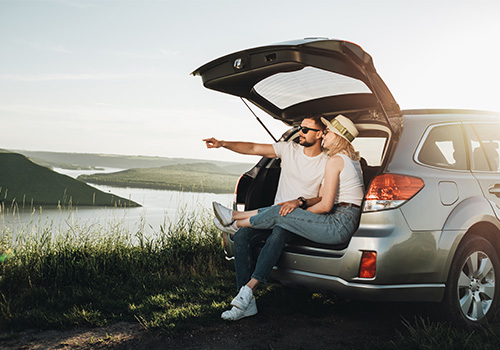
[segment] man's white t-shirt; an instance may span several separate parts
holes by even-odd
[[[294,142],[279,142],[272,145],[277,156],[281,161],[281,173],[275,198],[275,204],[297,198],[301,196],[308,198],[318,197],[321,183],[323,181],[327,157],[323,152],[317,156],[313,157],[306,156],[304,153],[304,147]]]

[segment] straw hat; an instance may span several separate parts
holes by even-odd
[[[329,130],[335,133],[350,142],[351,142],[358,136],[359,132],[354,124],[351,120],[344,116],[340,114],[330,121],[323,117],[321,117],[322,122],[324,123]]]

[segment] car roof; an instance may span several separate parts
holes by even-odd
[[[405,118],[413,118],[422,120],[426,120],[426,122],[437,122],[476,121],[493,121],[500,122],[500,112],[466,109],[410,109],[401,111]]]
[[[191,73],[201,77],[205,87],[247,99],[273,117],[290,125],[295,124],[308,114],[336,115],[341,113],[355,121],[360,114],[384,114],[387,124],[401,125],[401,111],[390,91],[377,73],[370,55],[359,46],[348,41],[319,38],[310,38],[247,49],[229,54],[206,63]]]

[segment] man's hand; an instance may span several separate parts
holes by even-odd
[[[225,141],[216,139],[212,137],[203,140],[206,144],[206,148],[224,148],[237,153],[248,155],[259,155],[264,157],[273,158],[277,158],[273,145],[269,144],[263,144],[247,142],[237,141]]]
[[[285,202],[278,203],[279,207],[280,205],[281,207],[279,212],[281,216],[285,216],[290,213],[297,208],[301,207],[300,206],[300,201],[297,199],[293,200],[292,200]]]
[[[206,147],[209,148],[218,148],[222,147],[223,143],[223,142],[212,137],[211,138],[203,139],[202,142],[203,140],[206,144]]]

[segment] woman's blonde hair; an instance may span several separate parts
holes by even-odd
[[[355,161],[359,161],[360,157],[359,152],[355,151],[355,150],[351,143],[342,137],[336,137],[332,142],[331,148],[325,150],[326,154],[330,157],[336,155],[334,154],[342,153],[346,155],[351,159]]]

